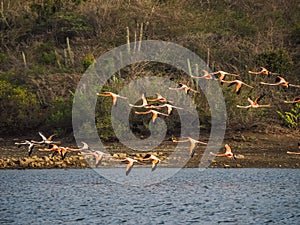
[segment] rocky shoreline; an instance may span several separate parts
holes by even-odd
[[[62,168],[85,168],[87,167],[87,163],[85,162],[84,158],[79,156],[75,156],[69,157],[64,160],[61,160],[60,157],[54,157],[42,156],[44,157],[32,156],[34,157],[30,157],[14,158],[16,157],[8,158],[1,158],[0,161],[0,169],[41,169]]]
[[[207,163],[207,167],[212,168],[300,168],[300,155],[289,155],[286,151],[298,151],[297,144],[300,140],[300,133],[294,133],[255,133],[241,133],[229,136],[231,138],[225,138],[224,142],[230,144],[234,152],[238,154],[243,154],[246,158],[233,160],[225,157],[217,157]],[[73,153],[68,154],[63,160],[59,155],[52,157],[48,153],[36,151],[30,158],[27,154],[26,149],[18,148],[12,144],[12,141],[3,143],[0,147],[0,169],[43,169],[66,168],[95,168],[93,157],[87,157]],[[159,167],[176,167],[182,163],[175,163],[187,158],[186,157],[189,148],[182,148],[182,155],[172,156],[172,152],[177,145],[170,141],[166,141],[156,149],[154,149],[150,152],[163,160],[169,157],[173,163],[161,163]],[[142,157],[147,153],[143,152],[135,152],[125,147],[119,143],[106,143],[106,148],[114,159],[121,159],[128,156],[133,157]],[[198,168],[204,151],[205,147],[199,146],[194,157],[190,158],[182,167]],[[104,158],[98,168],[113,167],[126,167],[122,163],[113,161],[109,158]],[[139,166],[150,166],[148,165],[136,165]],[[220,152],[224,151],[222,148]]]

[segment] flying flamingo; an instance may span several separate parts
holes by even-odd
[[[242,155],[236,155],[232,153],[232,151],[231,147],[227,144],[225,144],[225,151],[226,149],[225,153],[217,154],[210,152],[210,154],[218,157],[227,157],[232,159],[243,158],[245,157]]]
[[[101,93],[97,93],[97,96],[111,97],[112,99],[113,106],[114,105],[116,105],[117,101],[118,98],[127,99],[127,97],[121,96],[112,92],[105,92]]]
[[[32,140],[31,142],[35,143],[33,144],[47,145],[56,144],[60,144],[60,142],[56,142],[52,141],[53,137],[57,135],[55,134],[53,134],[47,138],[40,132],[37,133],[41,136],[42,140],[43,141],[36,141]]]
[[[275,80],[275,83],[270,83],[260,82],[260,84],[272,86],[277,86],[281,85],[285,87],[293,87],[300,88],[300,85],[298,85],[292,84],[287,81],[282,77],[281,76],[277,76]]]
[[[190,142],[190,157],[194,157],[193,156],[195,152],[196,143],[197,144],[207,145],[207,143],[199,141],[200,140],[196,140],[190,137],[187,137],[187,139],[181,140],[172,139],[172,141],[177,143],[182,142]]]
[[[264,96],[260,96],[258,97],[253,101],[248,97],[247,99],[250,104],[251,105],[243,106],[237,105],[238,108],[252,108],[250,107],[255,108],[270,107],[272,106],[270,104],[266,105],[261,105],[257,102]]]
[[[39,149],[39,151],[43,152],[48,151],[46,152],[52,151],[52,157],[56,154],[58,153],[62,158],[63,159],[65,158],[68,151],[67,148],[59,146],[58,146],[55,144],[51,144],[52,147],[50,148]]]
[[[91,150],[87,152],[81,152],[81,155],[87,156],[91,156],[94,157],[95,161],[95,167],[99,167],[98,166],[101,162],[103,158],[103,157],[106,153],[99,151]]]
[[[80,152],[81,155],[85,155],[94,157],[95,161],[95,167],[97,167],[101,162],[104,155],[109,155],[109,154],[99,151],[94,150],[90,148],[88,144],[85,142],[80,142],[84,145],[81,147],[76,149],[68,147],[66,147],[66,150],[69,152]]]
[[[284,101],[284,103],[292,104],[296,103],[300,103],[300,96],[295,97],[292,101]]]
[[[277,86],[281,85],[285,87],[287,87],[291,86],[283,77],[279,76],[277,76],[275,80],[275,83],[272,83],[260,82],[260,84],[265,85],[273,86]]]
[[[214,77],[212,73],[210,73],[206,70],[202,70],[204,74],[203,76],[195,76],[191,75],[192,78],[201,79],[214,79]]]
[[[217,75],[218,73],[219,76],[217,80],[220,81],[221,85],[223,85],[223,81],[224,81],[227,75],[230,76],[239,77],[240,75],[238,74],[228,73],[221,70],[211,73],[215,75]]]
[[[259,74],[266,75],[277,75],[277,73],[273,73],[268,70],[264,67],[261,66],[260,68],[261,70],[257,72],[249,71],[247,72],[250,74],[261,75]]]
[[[231,85],[236,85],[235,92],[238,94],[240,94],[242,86],[244,85],[250,88],[254,88],[253,87],[247,84],[242,81],[238,80],[228,81],[223,80],[222,82],[227,83],[229,83],[228,87],[233,86]]]
[[[167,102],[172,102],[170,101],[169,101],[159,93],[156,93],[156,98],[154,99],[148,99],[149,102],[155,102],[156,101],[164,103]]]
[[[76,149],[68,147],[66,149],[71,152],[76,152],[85,151],[89,151],[90,149],[89,145],[85,142],[80,142],[84,145],[81,147]]]
[[[134,163],[138,162],[137,160],[129,157],[124,158],[126,159],[120,160],[118,161],[123,162],[127,162],[126,172],[126,176],[129,174],[134,164]]]
[[[199,93],[199,92],[193,89],[182,83],[179,83],[177,87],[175,88],[173,88],[169,87],[170,90],[184,90],[187,95],[188,91],[193,91],[191,92]]]
[[[23,142],[18,142],[14,143],[18,146],[19,149],[22,145],[28,145],[28,155],[30,156],[32,153],[33,149],[35,145],[33,142],[27,140]]]
[[[300,155],[300,152],[297,152],[287,151],[287,155],[288,154]]]
[[[300,155],[300,151],[296,152],[288,151],[287,150],[287,154],[291,154]],[[300,143],[298,143],[298,149],[300,150]]]
[[[170,115],[173,109],[173,108],[178,109],[183,109],[183,108],[171,105],[172,104],[167,104],[167,103],[162,105],[156,106],[152,106],[155,108],[160,108],[167,107],[168,113],[168,115]]]
[[[151,108],[152,106],[148,104],[147,100],[144,93],[143,93],[141,97],[142,101],[142,105],[137,105],[129,104],[129,106],[137,108]]]
[[[149,154],[147,155],[143,158],[139,160],[144,161],[151,160],[152,162],[152,171],[154,171],[157,167],[158,163],[162,162],[161,161],[160,159],[152,154]]]
[[[135,111],[135,114],[148,114],[152,113],[152,122],[154,123],[156,119],[158,116],[159,115],[169,116],[170,115],[159,112],[155,110],[149,110],[145,112],[139,112]]]

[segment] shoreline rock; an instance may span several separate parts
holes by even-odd
[[[37,157],[39,156],[25,157],[12,157],[0,158],[0,170],[3,169],[55,169],[59,168],[63,169],[72,168],[81,169],[90,168],[94,168],[94,159],[90,157],[85,158],[85,157],[77,155],[71,156],[70,155],[64,159],[62,159],[58,156],[53,157],[45,156]],[[258,156],[247,156],[243,159],[236,160],[225,158],[215,158],[209,162],[207,168],[300,168],[300,156],[287,156],[283,157],[278,155],[278,160],[274,157],[272,160]],[[163,162],[166,159],[170,160],[174,164],[168,163],[161,163],[160,167],[179,167],[175,165],[183,165],[179,162],[184,159],[179,156],[174,157],[170,156],[164,152],[157,152]],[[186,168],[199,168],[199,164],[201,160],[202,155],[196,153],[194,157],[189,160],[183,167]],[[114,167],[121,167],[122,163],[106,158],[102,160],[101,164],[97,168]],[[115,153],[111,156],[121,159],[129,155],[123,153]],[[137,153],[135,154],[130,154],[131,157],[143,157],[146,153]],[[147,163],[145,166],[149,166]]]
[[[207,161],[205,165],[209,165],[208,168],[300,168],[300,155],[289,155],[286,151],[297,151],[297,144],[300,139],[300,133],[286,134],[271,134],[261,133],[245,132],[242,134],[244,138],[237,138],[235,134],[228,135],[232,138],[225,138],[223,142],[229,144],[232,148],[235,154],[243,154],[244,158],[235,160],[222,157],[217,157],[210,161]],[[0,146],[0,169],[27,169],[78,168],[93,168],[95,161],[92,157],[86,157],[73,153],[68,153],[64,160],[58,155],[51,157],[48,153],[35,151],[31,157],[27,157],[27,150],[23,148],[18,148],[12,145],[7,146]],[[156,155],[164,162],[160,164],[160,167],[182,167],[183,160],[186,160],[185,168],[199,168],[199,167],[205,147],[201,146],[197,146],[196,152],[193,158],[189,158],[189,145],[184,145],[172,156],[173,152],[178,146],[171,141],[165,141],[151,152],[139,151],[134,151],[125,147],[120,143],[106,143],[105,146],[107,151],[112,157],[120,159],[124,158],[128,156],[133,157],[142,158],[149,153]],[[104,157],[98,168],[126,166],[114,160]],[[221,153],[225,149],[220,149]],[[148,167],[150,165],[144,164]]]

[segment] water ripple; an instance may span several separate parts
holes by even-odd
[[[101,177],[91,169],[71,170],[0,170],[1,183],[0,188],[0,224],[133,224],[278,224],[300,224],[300,199],[299,195],[300,181],[300,175],[299,170],[293,169],[210,169],[200,172],[196,169],[183,169],[173,177],[161,183],[148,186],[135,187],[117,184]],[[119,171],[118,170],[111,169],[112,174]]]

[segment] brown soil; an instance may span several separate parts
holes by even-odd
[[[256,168],[300,168],[300,155],[291,155],[287,154],[287,151],[299,151],[297,144],[300,140],[300,133],[277,129],[276,131],[252,132],[227,132],[223,143],[227,143],[231,146],[234,153],[244,155],[244,159],[237,159],[235,160],[222,157],[217,157],[210,162],[210,167],[214,168],[227,167]],[[9,139],[0,139],[0,158],[1,162],[13,158],[14,160],[28,158],[27,151],[23,148],[17,148],[13,143],[18,140],[13,138]],[[134,156],[144,154],[145,152],[138,153],[125,147],[119,143],[105,143],[106,150],[121,157],[120,153],[126,153],[126,155]],[[162,144],[152,151],[162,158],[162,159],[171,154],[177,145],[170,140],[166,140]],[[197,147],[196,154],[187,163],[184,167],[198,167],[205,147]],[[48,153],[35,151],[33,153],[33,157],[42,158],[49,155]],[[86,167],[84,163],[75,163],[71,165],[64,163],[64,167],[76,167],[74,168]],[[6,165],[0,167],[13,169],[20,168],[18,163],[12,166]],[[182,154],[188,154],[188,143],[186,148],[182,149]],[[63,143],[63,146],[74,146],[74,143]],[[208,140],[208,134],[205,140],[205,135],[203,135],[203,142]],[[68,157],[75,157],[74,153],[66,157],[65,162]],[[218,152],[225,152],[223,148]],[[20,139],[17,141],[24,140],[25,139]],[[179,156],[176,160],[180,160]],[[43,168],[50,168],[48,167],[42,167]]]

